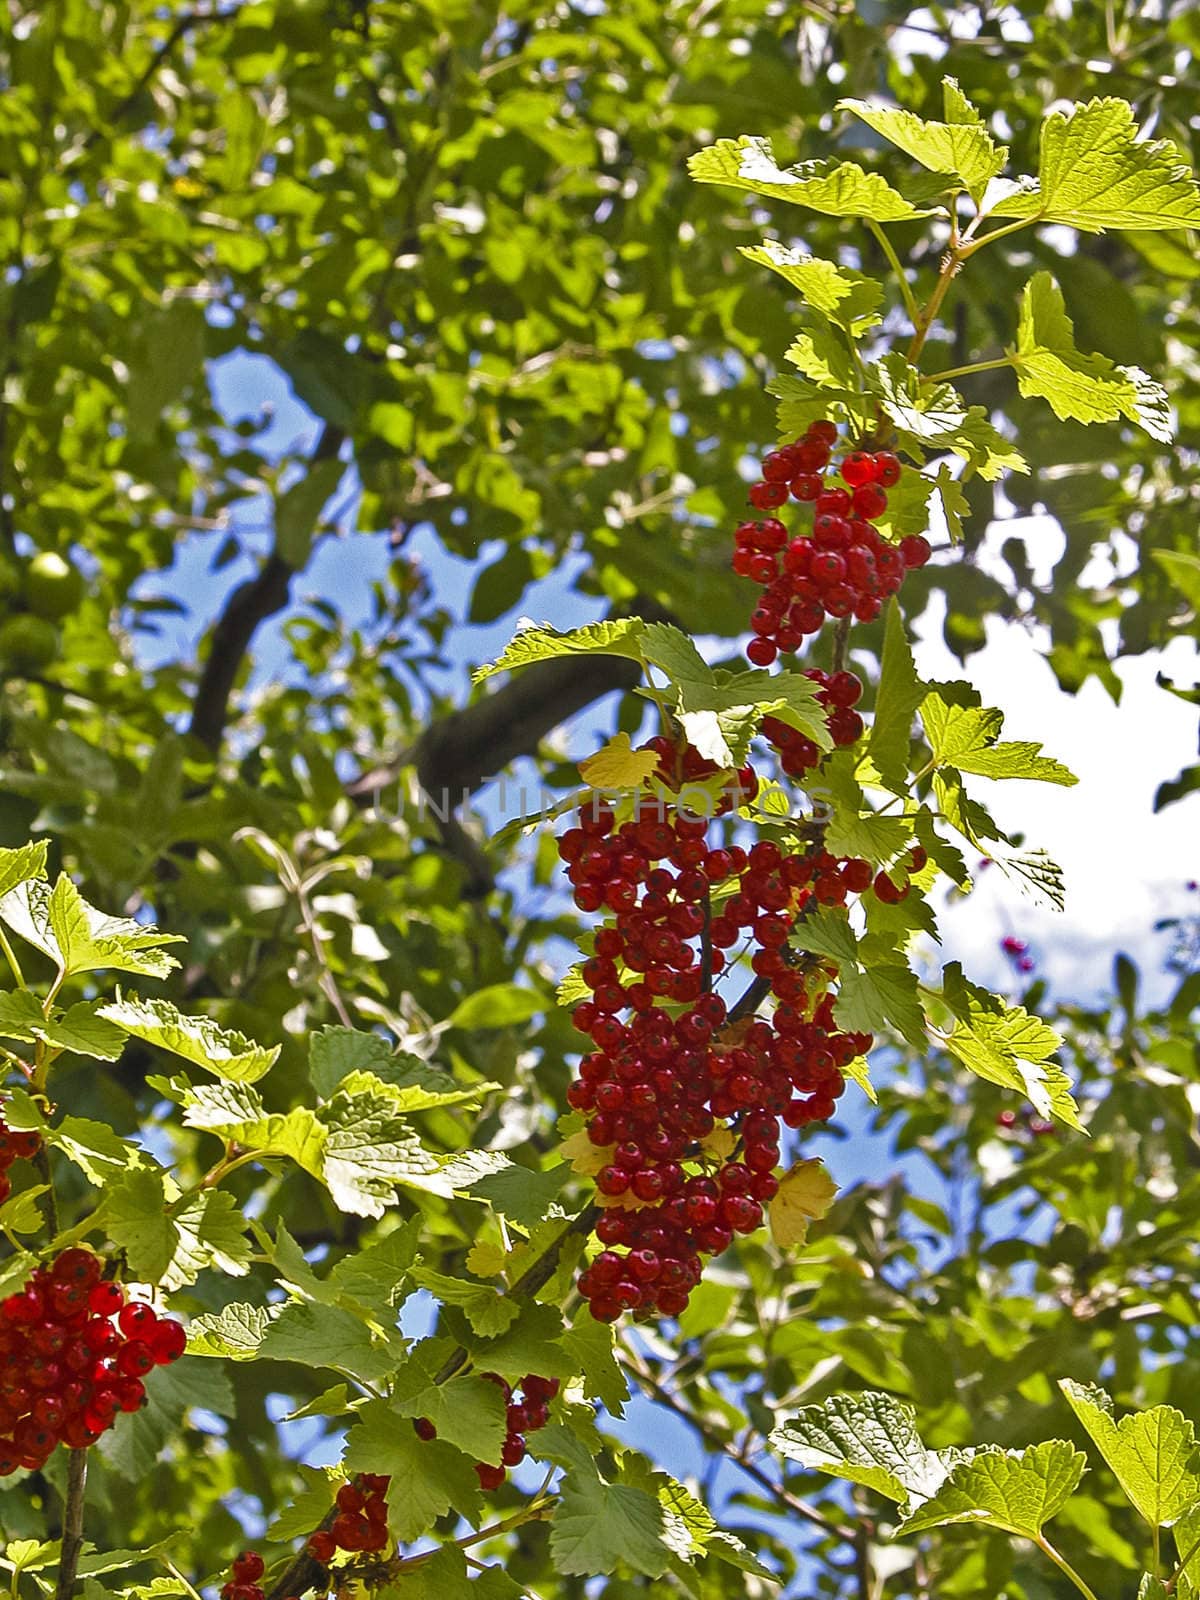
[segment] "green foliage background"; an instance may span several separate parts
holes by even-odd
[[[747,611],[727,568],[740,458],[774,436],[774,406],[764,391],[798,320],[786,286],[736,254],[768,233],[876,275],[888,266],[872,234],[838,218],[770,212],[687,177],[687,157],[720,137],[771,135],[780,163],[830,154],[907,170],[838,100],[882,94],[937,117],[945,72],[1000,126],[1016,170],[1036,171],[1038,127],[1052,102],[1111,91],[1195,160],[1194,77],[1200,18],[1191,6],[943,7],[623,3],[606,11],[565,5],[255,3],[206,9],[62,1],[7,9],[0,31],[0,533],[7,568],[32,549],[73,552],[89,583],[52,664],[4,681],[0,844],[40,833],[95,903],[185,936],[180,968],[149,991],[281,1050],[260,1109],[285,1118],[313,1101],[309,1039],[330,1024],[388,1025],[403,1046],[478,1093],[413,1114],[438,1163],[497,1149],[532,1171],[549,1165],[575,1037],[553,1001],[554,939],[577,932],[577,918],[503,873],[523,847],[420,810],[416,783],[472,787],[517,754],[540,754],[551,781],[574,781],[544,741],[560,717],[629,680],[601,668],[453,702],[439,668],[456,623],[519,614],[528,584],[581,551],[585,595],[732,641]],[[744,1241],[694,1298],[677,1345],[627,1339],[620,1360],[637,1388],[684,1417],[711,1464],[719,1521],[786,1578],[807,1547],[796,1595],[1041,1600],[1070,1590],[1025,1544],[952,1530],[886,1548],[874,1539],[888,1508],[863,1488],[839,1497],[815,1470],[765,1454],[763,1439],[798,1407],[863,1386],[911,1400],[933,1447],[1083,1436],[1053,1380],[1101,1378],[1123,1406],[1171,1402],[1195,1416],[1197,981],[1185,951],[1173,1000],[1149,1010],[1128,964],[1110,1004],[1053,1009],[1090,1137],[1038,1141],[996,1133],[1004,1093],[898,1037],[873,1122],[938,1170],[940,1200],[914,1194],[898,1173],[852,1187],[788,1266],[765,1240]],[[1002,370],[964,376],[963,395],[1016,427],[1030,474],[970,484],[962,558],[913,577],[902,598],[912,614],[944,593],[947,643],[964,659],[982,644],[984,615],[1042,624],[1060,684],[1115,683],[1113,660],[1196,634],[1200,317],[1194,235],[1129,232],[1061,238],[1051,230],[973,261],[928,348],[935,368],[986,362],[1011,338],[1019,289],[1041,268],[1059,281],[1079,345],[1160,376],[1179,420],[1176,447],[1127,427],[1058,421]],[[303,1408],[336,1381],[297,1362],[277,1333],[277,1359],[185,1362],[146,1430],[108,1451],[92,1473],[87,1530],[99,1549],[143,1551],[174,1534],[170,1559],[197,1581],[215,1576],[242,1541],[236,1511],[303,1533],[326,1486],[305,1484],[269,1418],[268,1396]],[[180,1283],[171,1303],[191,1317],[267,1301],[270,1284],[381,1251],[383,1268],[461,1277],[473,1242],[502,1243],[500,1223],[475,1200],[415,1185],[383,1220],[343,1211],[315,1174],[281,1162],[230,1176],[236,1205],[295,1253],[236,1281],[213,1269]],[[106,1065],[64,1056],[56,1098],[200,1179],[214,1148],[168,1095],[170,1060],[149,1043]],[[140,580],[169,568],[178,540],[204,540],[218,569],[243,552],[239,509],[267,496],[272,552],[213,624],[199,662],[149,647],[163,607]],[[268,356],[323,424],[312,456],[277,459],[217,412],[205,365],[236,349]],[[1096,1458],[1058,1520],[1057,1542],[1106,1598],[1137,1595],[1145,1541]],[[395,1594],[590,1595],[545,1524],[534,1520],[477,1552],[509,1575],[404,1579]],[[692,1567],[656,1528],[598,1592],[767,1596],[778,1588],[711,1552]],[[395,554],[365,623],[310,593],[304,572],[320,543],[353,564],[357,538],[384,533]],[[591,1492],[566,1429],[550,1459],[579,1471],[580,1574],[615,1488],[659,1488],[639,1453],[604,1455],[581,1414],[577,1426],[606,1475]],[[1066,542],[1049,584],[1034,585],[1023,540],[1006,539],[1003,583],[972,559],[993,520],[1038,507],[1057,519]],[[424,523],[457,555],[504,540],[463,601],[406,559],[405,536]],[[9,1541],[56,1534],[53,1481],[0,1492],[0,1525]],[[285,611],[288,669],[246,690],[262,625]],[[147,1584],[164,1569],[129,1558],[88,1594]],[[891,231],[930,284],[938,266],[915,222]],[[1113,551],[1120,581],[1082,582],[1095,552]],[[621,1382],[597,1356],[593,1392],[615,1409]],[[550,884],[554,852],[544,837],[531,855],[534,888]],[[511,1238],[536,1226],[525,1190],[505,1216]],[[82,1217],[96,1198],[81,1169],[63,1195]],[[470,1329],[452,1308],[439,1331],[452,1342]],[[1163,772],[1173,802],[1200,780]],[[547,1359],[547,1323],[520,1354]]]

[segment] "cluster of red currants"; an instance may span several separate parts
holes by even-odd
[[[266,1600],[259,1582],[265,1571],[265,1564],[261,1555],[253,1551],[244,1551],[233,1560],[231,1571],[231,1578],[220,1590],[221,1600]]]
[[[0,1115],[0,1204],[8,1199],[11,1193],[11,1182],[8,1176],[8,1170],[17,1159],[33,1160],[39,1153],[42,1142],[40,1134],[35,1130],[14,1130],[9,1128]]]
[[[352,1553],[378,1553],[387,1548],[390,1542],[386,1496],[391,1481],[388,1475],[362,1473],[340,1487],[336,1497],[336,1513],[329,1527],[319,1529],[310,1536],[307,1546],[308,1553],[323,1564],[328,1564],[339,1549]]]
[[[122,1286],[102,1278],[101,1259],[86,1249],[70,1248],[35,1273],[24,1289],[0,1301],[0,1476],[41,1467],[59,1442],[77,1450],[94,1444],[122,1412],[136,1412],[145,1402],[144,1377],[156,1366],[173,1362],[185,1352],[186,1336],[181,1323],[158,1316],[147,1303],[126,1300]]]
[[[869,622],[879,615],[883,600],[898,590],[907,570],[926,564],[932,551],[922,535],[909,535],[893,545],[872,526],[888,509],[887,489],[899,483],[903,468],[892,452],[854,450],[843,457],[838,470],[841,484],[825,481],[837,435],[835,424],[825,419],[812,423],[803,439],[768,454],[763,461],[763,479],[750,487],[749,500],[757,510],[774,511],[792,498],[814,506],[813,533],[790,538],[786,525],[776,516],[742,523],[736,530],[733,571],[763,586],[764,593],[750,620],[755,636],[746,649],[753,664],[768,667],[780,654],[798,651],[806,636],[818,633],[827,616]]]
[[[750,848],[709,846],[706,823],[666,797],[639,801],[632,820],[617,826],[614,810],[596,799],[559,841],[560,855],[571,864],[580,909],[609,908],[616,920],[599,928],[581,974],[592,995],[575,1009],[574,1023],[593,1042],[567,1095],[572,1108],[588,1114],[587,1138],[608,1156],[595,1181],[606,1209],[595,1230],[605,1249],[581,1275],[579,1286],[597,1320],[613,1321],[626,1310],[645,1316],[681,1314],[701,1276],[702,1256],[720,1254],[736,1235],[754,1232],[778,1189],[779,1121],[795,1128],[830,1117],[844,1085],[841,1069],[870,1046],[870,1035],[838,1032],[827,988],[836,966],[800,971],[785,952],[793,926],[809,904],[836,906],[873,884],[868,862],[835,858],[816,846],[789,853],[767,839]],[[726,967],[725,953],[748,935],[756,948],[750,965],[777,1002],[771,1021],[732,1019],[710,983]],[[660,738],[648,744],[659,756],[659,781],[666,792],[696,780],[706,764],[697,753]],[[741,1158],[724,1160],[717,1173],[687,1172],[720,1122],[730,1125]],[[737,787],[754,793],[754,774],[743,768]],[[659,1001],[683,1005],[674,1017]]]
[[[827,674],[819,668],[807,669],[804,674],[818,685],[816,699],[825,711],[828,728],[835,745],[841,747],[852,745],[861,737],[864,726],[862,718],[854,708],[862,694],[862,683],[854,673],[845,670]],[[763,718],[761,729],[763,736],[779,752],[783,771],[790,777],[800,778],[819,763],[822,753],[817,744],[789,724],[769,715]]]

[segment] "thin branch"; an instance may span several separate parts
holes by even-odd
[[[166,37],[153,54],[131,89],[116,105],[107,120],[107,126],[93,128],[87,136],[67,154],[70,159],[87,152],[106,134],[114,131],[136,104],[180,41],[195,27],[213,22],[227,21],[237,16],[240,6],[223,11],[187,12],[179,17]]]
[[[792,1494],[781,1484],[774,1481],[754,1463],[741,1457],[701,1419],[675,1398],[649,1369],[625,1347],[623,1363],[651,1397],[691,1427],[710,1448],[717,1451],[754,1481],[785,1509],[819,1529],[825,1534],[857,1548],[859,1529],[828,1518]]]
[[[78,1563],[83,1543],[83,1523],[87,1468],[87,1449],[69,1449],[68,1454],[68,1472],[59,1567],[53,1600],[70,1600],[74,1592]]]

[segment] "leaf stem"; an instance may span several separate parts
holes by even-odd
[[[1197,1536],[1185,1553],[1178,1561],[1176,1569],[1170,1578],[1165,1582],[1164,1587],[1168,1595],[1173,1593],[1180,1578],[1193,1558],[1200,1550],[1200,1536]]]
[[[976,253],[987,245],[1003,237],[1033,224],[1038,218],[1029,218],[1018,220],[994,230],[986,234],[971,238],[968,231],[959,247],[957,254],[960,261],[964,260]]]
[[[1087,1600],[1099,1600],[1094,1592],[1074,1569],[1049,1542],[1041,1532],[1034,1541],[1039,1549],[1057,1566]]]
[[[18,959],[2,926],[0,926],[0,949],[10,968],[19,989],[27,988]]]
[[[919,316],[919,308],[914,294],[895,249],[880,224],[873,219],[867,219],[868,227],[883,251],[895,275],[908,314],[915,327]]]
[[[68,1473],[60,1560],[54,1600],[71,1600],[74,1591],[78,1563],[83,1543],[83,1522],[87,1467],[87,1449],[69,1449],[68,1454]]]
[[[1007,367],[1012,365],[1011,359],[1007,356],[968,364],[929,375],[928,381],[946,381],[975,373]]]

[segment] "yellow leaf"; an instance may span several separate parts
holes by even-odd
[[[797,1162],[781,1180],[779,1190],[768,1206],[769,1226],[774,1243],[782,1247],[801,1244],[806,1240],[809,1222],[824,1217],[838,1191],[819,1158],[809,1158]]]
[[[473,1245],[466,1258],[466,1265],[469,1272],[478,1277],[485,1278],[499,1276],[504,1272],[508,1257],[502,1245],[481,1240]]]
[[[591,1143],[586,1128],[578,1131],[563,1142],[559,1148],[559,1154],[570,1164],[573,1171],[581,1175],[594,1176],[604,1166],[611,1162],[614,1146],[597,1146]]]
[[[643,787],[657,771],[660,759],[657,752],[633,750],[629,733],[619,732],[599,751],[579,763],[579,771],[586,782],[594,789],[607,790],[633,790]]]
[[[207,189],[206,185],[192,177],[184,175],[176,178],[173,182],[172,187],[174,192],[183,198],[197,198],[205,194]]]
[[[736,1139],[734,1133],[726,1124],[718,1123],[710,1132],[699,1141],[702,1149],[722,1161],[731,1156],[736,1146]]]

